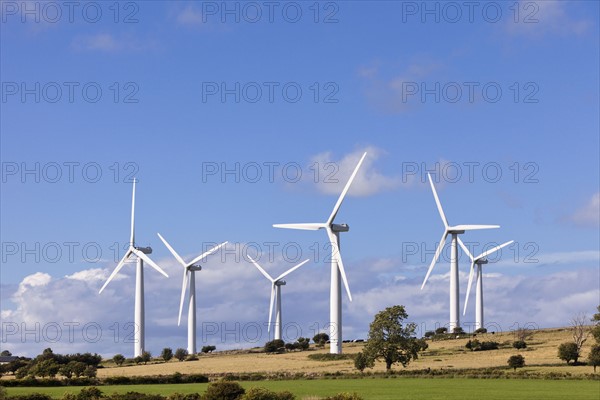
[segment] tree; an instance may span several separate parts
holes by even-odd
[[[76,377],[79,377],[85,374],[86,368],[89,366],[85,364],[85,363],[77,361],[71,361],[66,365],[68,365],[70,369]]]
[[[358,369],[361,373],[366,368],[372,368],[374,365],[374,359],[368,357],[362,352],[360,352],[355,356],[354,361],[354,365],[356,369]]]
[[[235,382],[222,381],[218,381],[209,384],[202,398],[204,400],[236,400],[241,398],[244,394],[245,390],[239,383]]]
[[[7,350],[3,350],[0,354],[0,356],[8,357],[12,356],[12,353],[11,352]]]
[[[465,333],[464,329],[461,327],[456,327],[453,329],[453,333],[458,335],[463,334]]]
[[[125,361],[125,357],[121,354],[117,354],[112,358],[114,363],[118,366],[121,366]]]
[[[161,353],[161,358],[166,362],[167,362],[173,358],[173,352],[171,348],[164,348]]]
[[[514,355],[510,357],[509,358],[507,362],[509,367],[513,368],[515,372],[517,368],[521,368],[525,366],[525,360],[523,356],[519,354],[520,355]]]
[[[473,332],[476,334],[482,334],[487,333],[487,329],[485,328],[479,328]]]
[[[412,359],[417,359],[419,352],[425,350],[428,346],[424,339],[417,339],[415,336],[417,325],[411,322],[404,327],[403,322],[408,316],[403,305],[397,305],[389,307],[375,315],[373,322],[370,324],[369,337],[366,345],[364,351],[365,356],[372,360],[382,358],[386,365],[386,369],[390,370],[392,365],[396,363],[400,363],[405,367],[409,364]]]
[[[447,333],[448,329],[445,327],[439,327],[441,328],[437,328],[435,331],[436,334],[443,334]]]
[[[177,359],[181,362],[182,361],[188,356],[188,352],[187,350],[182,348],[178,348],[175,352],[174,356]]]
[[[599,344],[592,346],[590,353],[588,357],[588,363],[593,366],[594,370],[594,374],[596,371],[596,367],[600,365],[600,344]]]
[[[329,339],[329,338],[328,334],[324,333],[317,333],[313,338],[313,340],[318,347],[323,347]]]
[[[268,353],[273,353],[278,352],[285,347],[285,343],[283,340],[279,339],[275,339],[275,340],[267,342],[264,347],[265,352]]]
[[[201,350],[203,354],[204,353],[210,353],[215,350],[216,350],[216,346],[210,345],[206,346],[203,346]]]
[[[587,339],[589,333],[587,329],[585,324],[587,320],[585,314],[579,314],[571,319],[571,326],[573,341],[577,347],[577,352],[580,356],[583,345]],[[576,358],[574,362],[577,362]]]
[[[58,373],[60,368],[60,365],[56,363],[53,359],[47,359],[36,363],[34,367],[29,372],[34,376],[47,377],[51,377],[51,378],[55,377]]]
[[[575,364],[580,356],[579,350],[578,352],[577,344],[572,342],[567,342],[561,344],[558,349],[558,357],[563,360],[567,362],[568,365],[571,360],[573,360]]]
[[[512,346],[517,349],[523,349],[527,347],[527,345],[525,341],[521,340],[518,340],[513,342]]]
[[[309,349],[310,344],[310,340],[309,338],[299,337],[297,341],[297,342],[294,343],[294,348],[297,349],[301,350],[305,350]]]
[[[597,344],[600,344],[600,304],[597,308],[598,312],[594,314],[591,320],[594,324],[594,325],[591,329],[591,333],[595,340]]]
[[[141,360],[146,366],[147,362],[151,361],[152,357],[150,352],[146,351],[143,351],[141,356]]]
[[[92,365],[87,365],[83,373],[83,375],[89,378],[95,378],[97,374],[97,368]]]

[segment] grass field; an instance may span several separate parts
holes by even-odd
[[[243,387],[263,386],[276,391],[288,390],[297,395],[300,399],[312,396],[327,396],[342,392],[355,392],[368,400],[394,400],[403,399],[420,400],[480,398],[488,400],[551,399],[594,400],[600,399],[600,381],[547,380],[449,379],[426,379],[410,378],[378,379],[310,380],[242,382]],[[184,393],[203,392],[208,384],[182,384],[178,385],[136,385],[99,387],[106,394],[117,392],[122,393],[130,391],[167,395],[177,392]],[[9,396],[37,392],[47,393],[56,398],[60,398],[65,392],[76,393],[82,388],[72,387],[56,387],[52,388],[7,388]]]
[[[468,339],[445,340],[429,342],[429,348],[420,358],[409,365],[407,370],[422,369],[456,369],[506,367],[507,358],[515,354],[522,354],[527,362],[524,371],[569,373],[573,375],[592,374],[594,369],[590,366],[569,366],[557,357],[557,349],[560,343],[572,341],[568,328],[536,330],[531,338],[527,340],[528,348],[520,350],[512,349],[511,344],[515,339],[512,333],[502,333],[478,335],[479,340],[492,340],[505,345],[501,349],[492,351],[472,352],[464,347]],[[201,355],[198,361],[184,362],[173,360],[171,362],[136,366],[116,367],[110,362],[106,363],[106,368],[98,370],[98,377],[116,376],[165,375],[177,372],[184,374],[198,373],[212,375],[231,373],[275,373],[283,371],[292,373],[319,374],[329,372],[356,373],[352,360],[344,360],[323,362],[308,359],[308,354],[327,353],[328,348],[307,352],[291,352],[280,354],[249,353],[244,351],[238,353]],[[344,352],[350,354],[360,352],[364,346],[359,343],[344,344]],[[582,352],[582,361],[586,358],[590,350],[593,340],[589,339],[584,346]],[[372,371],[385,371],[385,366],[379,362]],[[402,369],[402,366],[394,366],[395,369]]]

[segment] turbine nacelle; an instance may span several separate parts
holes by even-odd
[[[345,224],[332,224],[331,226],[331,230],[334,232],[348,232],[349,230],[349,225]]]
[[[282,280],[279,280],[273,283],[276,286],[282,286],[286,285],[286,281]]]
[[[188,266],[187,269],[189,271],[201,271],[203,266],[195,264],[194,265]]]
[[[145,254],[150,254],[152,253],[152,249],[149,245],[148,247],[135,247],[136,250],[140,251]]]

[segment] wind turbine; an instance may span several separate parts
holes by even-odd
[[[108,284],[117,274],[121,270],[125,263],[130,257],[135,256],[137,261],[136,272],[135,307],[135,320],[134,357],[141,356],[145,349],[145,318],[144,295],[144,283],[143,266],[145,262],[164,276],[168,277],[167,273],[151,260],[147,255],[152,253],[152,247],[136,247],[135,242],[134,212],[135,210],[135,193],[136,179],[133,179],[133,186],[131,220],[131,230],[129,247],[126,253],[100,290],[100,294]]]
[[[342,232],[348,232],[350,227],[346,224],[334,224],[333,222],[346,195],[359,169],[365,158],[367,153],[365,152],[359,161],[336,203],[331,214],[326,222],[322,223],[273,224],[273,226],[277,228],[308,230],[314,230],[325,229],[331,244],[332,249],[331,268],[330,299],[330,353],[335,354],[341,354],[342,350],[342,316],[340,276],[343,281],[350,302],[352,298],[340,252],[340,241],[339,234]]]
[[[459,310],[459,287],[458,264],[457,241],[459,234],[463,234],[467,231],[474,230],[499,228],[499,225],[460,225],[450,226],[446,218],[430,174],[428,174],[429,181],[437,206],[441,218],[444,224],[445,229],[435,253],[422,285],[420,289],[423,289],[444,247],[447,236],[451,235],[450,283],[450,312],[449,331],[453,332],[455,328],[460,327]]]
[[[189,302],[188,309],[188,354],[197,354],[196,343],[196,300],[195,277],[195,271],[201,271],[202,267],[196,263],[203,259],[207,256],[214,253],[229,242],[227,241],[216,246],[187,263],[183,259],[159,233],[156,233],[172,254],[184,268],[178,322],[178,326],[180,326],[183,307],[186,289],[189,281],[189,293],[188,298]]]
[[[483,306],[483,298],[482,265],[488,263],[487,256],[513,243],[513,240],[507,242],[486,251],[476,257],[471,254],[460,238],[458,240],[464,252],[468,255],[471,260],[470,272],[463,314],[465,316],[468,303],[469,296],[472,284],[474,272],[474,266],[477,265],[477,277],[476,300],[476,321],[475,328],[476,330],[484,327]]]
[[[309,261],[308,259],[293,267],[274,279],[253,259],[249,255],[248,257],[250,260],[259,271],[272,283],[271,288],[271,292],[269,312],[269,318],[268,331],[270,332],[272,317],[273,305],[276,304],[274,335],[274,340],[282,339],[281,304],[281,286],[286,285],[286,281],[282,279]]]

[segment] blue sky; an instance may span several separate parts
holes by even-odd
[[[133,319],[133,275],[131,266],[100,296],[96,293],[123,253],[128,238],[131,188],[130,178],[137,176],[136,243],[154,247],[152,258],[169,272],[169,280],[147,270],[147,347],[156,354],[164,346],[185,347],[186,328],[176,326],[181,270],[155,234],[160,231],[180,253],[191,258],[213,242],[230,241],[228,252],[210,258],[198,278],[198,321],[232,326],[267,321],[269,284],[242,256],[260,248],[264,268],[276,275],[306,257],[312,261],[290,276],[283,291],[284,321],[297,323],[306,335],[327,323],[329,273],[324,250],[328,244],[324,232],[278,231],[272,223],[325,221],[362,151],[369,154],[336,220],[352,227],[342,238],[343,255],[355,301],[344,300],[344,328],[348,338],[364,337],[374,313],[388,306],[404,303],[412,320],[430,328],[448,321],[448,260],[442,260],[434,269],[434,278],[422,292],[419,288],[443,228],[424,174],[432,170],[449,222],[499,224],[502,229],[465,235],[477,254],[493,243],[516,240],[486,271],[486,319],[508,331],[516,323],[546,327],[566,325],[575,313],[591,313],[600,301],[598,2],[480,2],[471,11],[459,2],[280,2],[271,7],[261,2],[120,2],[118,10],[108,2],[80,2],[71,10],[64,2],[2,2],[1,47],[1,271],[2,348],[31,355],[48,346],[64,351],[131,352],[131,344],[113,338],[115,323],[122,326]],[[232,336],[200,338],[220,348],[246,347],[253,344]],[[97,323],[104,335],[96,342],[82,338],[83,325]],[[467,261],[461,256],[461,303],[466,289]],[[53,343],[44,331],[60,325],[65,334]],[[73,344],[66,337],[65,322],[79,323]],[[40,322],[39,337],[23,332]],[[472,300],[463,322],[473,321]]]

